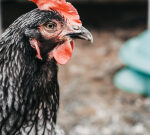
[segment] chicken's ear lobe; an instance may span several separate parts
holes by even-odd
[[[32,47],[36,50],[37,54],[36,57],[41,60],[42,60],[42,57],[41,57],[39,45],[40,45],[39,41],[35,39],[30,39],[29,42],[30,40],[31,47]]]

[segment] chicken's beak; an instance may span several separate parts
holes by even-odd
[[[93,37],[91,33],[85,28],[82,26],[80,27],[74,27],[74,31],[71,33],[67,34],[67,36],[69,36],[73,39],[81,39],[89,41],[92,43],[93,43]]]

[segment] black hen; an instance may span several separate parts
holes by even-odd
[[[60,50],[67,51],[62,47],[67,42],[69,42],[71,47],[73,45],[72,38],[79,38],[88,40],[92,40],[92,36],[86,29],[81,26],[73,26],[72,30],[67,28],[71,27],[67,22],[64,16],[55,10],[45,10],[35,9],[30,12],[25,14],[17,19],[2,35],[0,39],[0,106],[0,135],[48,135],[55,134],[54,128],[55,130],[56,117],[59,104],[59,90],[57,78],[57,62],[61,64],[67,63],[62,61],[67,61],[70,57],[70,53],[65,55],[66,52],[61,52]],[[54,53],[58,48],[59,53]],[[56,55],[64,55],[62,57]]]

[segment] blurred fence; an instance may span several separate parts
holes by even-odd
[[[73,4],[78,10],[82,20],[83,24],[87,26],[93,28],[108,29],[125,28],[123,29],[130,28],[137,28],[141,26],[147,27],[147,10],[148,0],[65,0],[73,2]],[[2,0],[2,13],[3,19],[2,17],[3,23],[3,29],[5,29],[17,18],[21,15],[27,12],[33,10],[31,9],[36,8],[36,5],[31,2],[28,2],[28,0]]]

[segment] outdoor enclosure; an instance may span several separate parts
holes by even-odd
[[[84,25],[90,29],[94,38],[94,43],[91,45],[90,43],[83,41],[76,41],[75,51],[71,60],[67,65],[59,67],[60,98],[60,107],[58,115],[58,125],[64,130],[66,135],[150,135],[150,99],[138,94],[125,93],[114,86],[113,81],[114,74],[121,68],[124,67],[118,56],[119,48],[129,39],[137,36],[142,32],[148,28],[148,0],[70,0],[78,10]],[[2,25],[3,31],[20,15],[29,11],[37,6],[26,0],[2,0]]]

